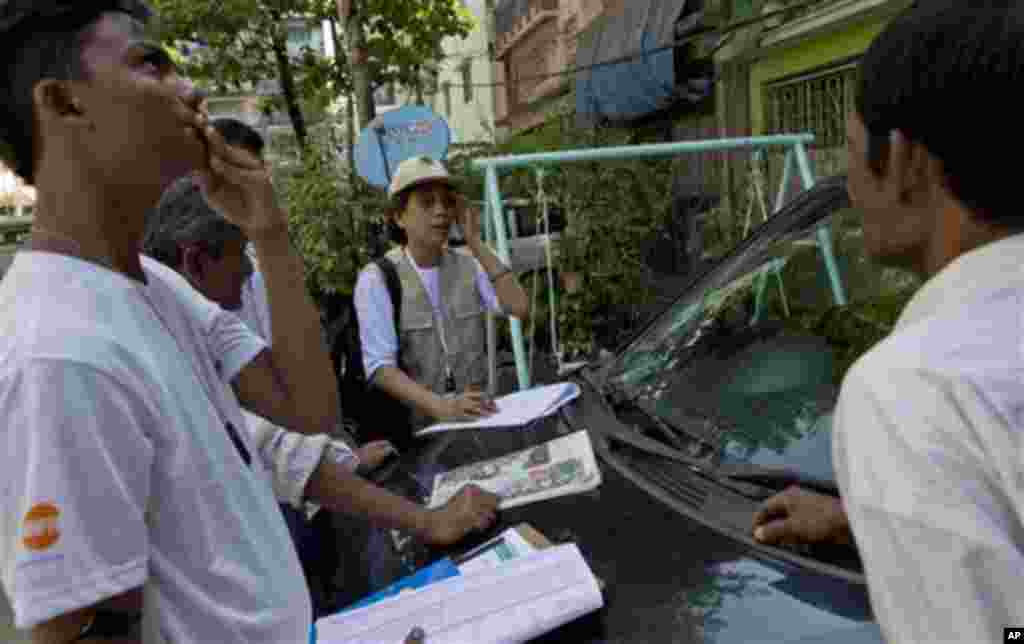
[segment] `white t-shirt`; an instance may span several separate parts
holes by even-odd
[[[367,379],[371,379],[376,370],[384,366],[396,367],[399,343],[395,328],[393,305],[383,275],[374,263],[360,272],[354,294],[354,302],[358,317],[364,368]],[[440,301],[440,269],[436,267],[420,268],[408,254],[407,256],[420,277],[436,315],[441,316],[443,311]],[[480,264],[476,262],[477,269],[476,284],[482,306],[488,311],[501,314],[501,308],[493,284]]]
[[[271,330],[269,306],[264,279],[254,259],[254,271],[242,287],[242,307],[237,313],[238,317],[248,326],[251,331],[259,336],[269,344],[271,339]]]
[[[87,262],[51,253],[19,252],[0,287],[0,468],[0,510],[4,523],[0,538],[3,588],[10,598],[17,627],[26,628],[142,585],[145,593],[144,642],[244,644],[307,642],[312,610],[299,561],[262,466],[244,432],[235,432],[238,448],[224,426],[243,427],[239,402],[221,379],[230,379],[266,346],[234,316],[199,296],[172,270],[144,257],[145,285]],[[250,454],[250,466],[243,462],[242,449]]]

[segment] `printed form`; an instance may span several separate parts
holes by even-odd
[[[316,626],[318,644],[401,644],[412,629],[418,626],[424,630],[428,644],[508,644],[527,641],[602,607],[603,598],[597,581],[575,544],[564,544],[537,551],[494,568],[467,575],[451,578],[364,608],[319,620]]]

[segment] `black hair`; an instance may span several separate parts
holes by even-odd
[[[224,117],[215,119],[210,123],[217,130],[229,145],[242,147],[261,159],[265,145],[263,137],[252,127],[240,120],[233,118]]]
[[[34,185],[37,125],[35,117],[33,91],[39,81],[45,79],[68,80],[89,80],[88,70],[82,59],[82,53],[100,16],[106,11],[123,11],[145,23],[153,13],[144,2],[132,0],[93,2],[76,2],[72,0],[0,0],[0,132],[0,162],[8,166],[29,185]]]
[[[200,188],[191,175],[178,180],[165,191],[156,207],[148,214],[141,252],[176,270],[181,268],[183,261],[182,245],[198,245],[213,258],[218,259],[223,256],[225,244],[231,241],[248,241],[241,228],[225,219],[210,206],[203,196]]]
[[[404,230],[397,224],[397,220],[408,207],[414,187],[410,187],[398,193],[391,198],[385,218],[389,237],[394,244],[405,245],[408,240],[407,236]]]
[[[855,107],[867,130],[867,156],[870,169],[879,176],[885,171],[889,154],[888,133],[898,129],[910,140],[923,146],[942,163],[950,192],[980,220],[1000,226],[1021,227],[1024,221],[1017,205],[1015,164],[1002,162],[998,149],[1016,150],[1024,135],[1018,126],[1016,91],[1024,85],[1024,7],[1014,0],[933,0],[905,10],[875,39],[861,60]]]

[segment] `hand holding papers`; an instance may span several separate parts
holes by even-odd
[[[554,413],[558,408],[579,396],[580,392],[579,387],[575,383],[567,382],[530,389],[505,396],[495,400],[498,410],[496,414],[470,422],[441,423],[430,426],[416,433],[417,436],[452,430],[505,427],[517,427]]]
[[[505,456],[461,467],[435,476],[429,507],[440,507],[467,485],[474,484],[501,497],[498,509],[506,509],[546,499],[588,491],[597,487],[602,479],[587,431],[582,431]]]

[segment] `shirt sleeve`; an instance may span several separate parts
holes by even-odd
[[[219,364],[220,376],[225,383],[231,383],[245,365],[257,357],[268,345],[234,314],[218,308],[207,325],[207,342],[214,360]]]
[[[942,641],[971,642],[1002,641],[1002,627],[1024,624],[1024,583],[1020,576],[1024,561],[1019,546],[1020,525],[993,469],[986,465],[985,451],[977,439],[986,433],[1012,431],[1005,419],[986,399],[979,388],[967,382],[950,382],[918,371],[893,369],[874,377],[855,366],[845,380],[836,415],[837,422],[833,443],[837,475],[852,528],[865,567],[873,609],[889,643]]]
[[[358,320],[364,368],[368,382],[372,381],[375,372],[383,366],[397,367],[397,357],[399,346],[398,336],[395,330],[394,309],[383,277],[377,267],[371,266],[361,272],[358,278],[354,294],[354,303]]]
[[[261,339],[270,344],[272,339],[269,310],[269,306],[264,279],[262,274],[257,268],[244,285],[242,295],[243,307],[237,314],[247,325],[253,333],[257,334]]]
[[[481,303],[486,310],[498,314],[503,314],[503,312],[493,284],[486,272],[478,261],[474,260],[477,270],[476,282],[478,291],[481,299]]]
[[[5,422],[0,437],[6,463],[0,489],[4,528],[0,538],[4,588],[12,603],[16,627],[26,629],[63,614],[81,609],[145,584],[149,559],[149,535],[145,519],[154,455],[153,442],[144,430],[158,422],[158,414],[129,386],[89,366],[66,361],[38,359],[28,363],[0,382],[0,408]]]
[[[270,473],[273,490],[278,501],[289,504],[298,510],[309,509],[310,504],[305,503],[306,489],[310,479],[324,458],[330,457],[333,462],[340,463],[354,471],[359,463],[358,457],[343,443],[333,440],[326,434],[306,435],[288,431],[255,414],[245,413],[247,427],[265,465]]]

